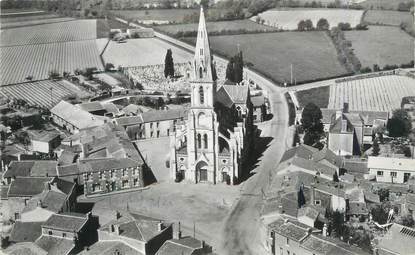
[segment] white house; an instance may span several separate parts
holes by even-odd
[[[368,162],[368,167],[370,174],[376,176],[376,180],[379,182],[404,183],[408,181],[411,175],[415,175],[415,159],[402,158],[380,157],[369,157]]]

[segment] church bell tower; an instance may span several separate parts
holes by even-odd
[[[216,89],[216,82],[213,77],[212,72],[212,59],[210,51],[209,42],[203,7],[201,7],[196,45],[191,74],[191,107],[189,111],[188,122],[188,145],[187,149],[188,155],[190,176],[185,178],[193,182],[205,182],[216,183],[217,156],[218,126],[217,117],[214,108]]]

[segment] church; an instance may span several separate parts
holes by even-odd
[[[171,136],[170,169],[170,176],[177,181],[182,181],[192,183],[208,183],[215,184],[223,182],[229,184],[237,184],[241,180],[244,161],[247,157],[243,157],[248,153],[253,137],[253,109],[248,85],[238,84],[223,84],[218,86],[214,61],[210,51],[209,42],[204,13],[202,7],[200,15],[195,52],[190,73],[191,99],[191,104],[186,122],[176,127],[175,133]]]

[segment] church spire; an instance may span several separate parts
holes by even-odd
[[[194,59],[194,75],[193,77],[195,81],[204,81],[211,82],[214,80],[212,79],[211,58],[208,35],[206,27],[205,17],[204,13],[203,6],[201,6],[200,16],[197,36],[195,52]]]

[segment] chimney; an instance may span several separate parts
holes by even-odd
[[[44,190],[47,191],[51,190],[51,184],[49,182],[45,182],[44,185]]]
[[[121,218],[121,215],[119,211],[116,211],[115,214],[115,219],[117,220]]]
[[[328,224],[324,223],[323,230],[322,229],[322,234],[324,237],[328,236],[328,230],[327,225]]]
[[[163,230],[163,223],[161,222],[160,221],[157,225],[159,233],[160,232]]]
[[[315,199],[315,189],[314,184],[311,184],[310,187],[310,202],[313,206],[314,205]]]
[[[343,133],[347,132],[347,120],[342,118],[341,123],[341,132]]]
[[[17,157],[18,161],[21,161],[21,154],[19,153],[18,152]]]
[[[348,102],[344,102],[343,107],[343,113],[349,113],[349,103]]]
[[[202,248],[205,248],[205,244],[206,245],[204,240],[201,241],[202,245]]]
[[[117,224],[112,225],[114,226],[114,231],[116,235],[119,235],[120,233],[119,229],[119,225]]]
[[[175,234],[174,238],[179,240],[180,239],[182,238],[181,225],[179,221],[178,223],[178,229],[176,233]]]

